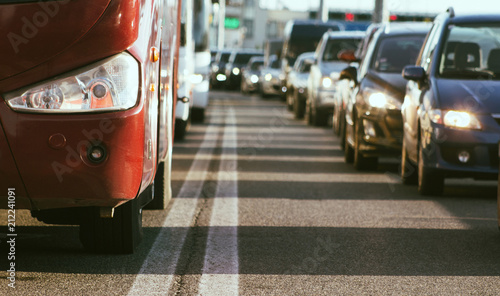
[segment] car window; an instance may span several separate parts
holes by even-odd
[[[464,79],[500,79],[500,26],[498,24],[489,26],[484,25],[468,26],[449,25],[447,29],[446,39],[443,45],[440,55],[439,71],[438,76],[443,78]]]
[[[408,65],[415,65],[419,53],[425,37],[424,35],[418,36],[412,35],[414,36],[394,36],[382,39],[375,53],[375,58],[371,64],[371,68],[378,72],[389,73],[401,73],[403,68]]]
[[[441,27],[439,23],[436,22],[431,29],[427,37],[427,39],[425,43],[425,47],[423,49],[422,56],[419,61],[416,62],[422,67],[423,67],[426,72],[428,72],[430,68],[430,64],[432,63],[432,59],[433,53],[438,43],[440,38],[438,32],[439,32]]]
[[[347,38],[345,39],[330,39],[327,43],[322,57],[323,61],[339,61],[338,57],[338,53],[344,50],[355,50],[357,47],[360,41],[360,39]]]
[[[274,69],[279,69],[281,68],[281,64],[279,59],[275,59],[271,62],[270,67]]]
[[[238,54],[235,56],[234,63],[239,64],[244,64],[248,63],[251,57],[256,56],[252,54]]]
[[[227,63],[229,60],[231,54],[229,53],[222,53],[220,59],[221,62]]]
[[[250,69],[253,71],[259,70],[259,67],[263,65],[265,63],[262,61],[255,61],[251,64]]]

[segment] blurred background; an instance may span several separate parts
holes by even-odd
[[[346,29],[362,29],[356,24],[387,21],[432,21],[437,14],[445,11],[452,5],[457,13],[472,12],[476,13],[487,12],[500,12],[500,7],[497,0],[422,0],[418,1],[396,0],[352,0],[348,1],[328,0],[231,0],[225,1],[214,0],[211,19],[211,28],[210,45],[211,49],[234,48],[245,48],[264,49],[266,40],[283,38],[284,27],[288,20],[297,19],[314,19],[333,20],[347,23]]]

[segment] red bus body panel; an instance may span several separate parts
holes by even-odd
[[[0,209],[6,206],[7,188],[16,188],[17,208],[26,208],[34,210],[82,206],[100,206],[113,207],[134,198],[153,182],[157,164],[158,132],[160,85],[160,63],[150,60],[151,48],[160,48],[164,3],[170,3],[171,9],[177,9],[177,1],[131,0],[68,0],[0,5],[0,34],[5,35],[13,32],[29,41],[12,46],[7,43],[0,58],[0,141]],[[139,63],[140,71],[139,92],[136,106],[129,110],[113,112],[66,114],[16,112],[9,108],[4,99],[4,93],[39,82],[93,63],[125,51],[129,52]],[[86,148],[94,140],[99,140],[107,151],[106,161],[97,165],[88,160]],[[23,25],[28,21],[38,25],[36,34],[27,39],[22,33]],[[57,13],[50,14],[41,5],[58,3]],[[42,12],[49,16],[46,25],[43,21]],[[166,20],[176,24],[176,19]]]

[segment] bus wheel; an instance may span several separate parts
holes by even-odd
[[[100,211],[98,207],[91,208],[88,216],[84,218],[80,225],[80,240],[85,249],[92,252],[101,253],[130,254],[134,252],[142,239],[143,234],[142,229],[142,211],[138,197],[116,208],[114,214],[113,218],[104,218],[100,217]]]

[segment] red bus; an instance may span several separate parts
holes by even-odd
[[[173,128],[173,108],[176,86],[176,58],[178,54],[179,0],[69,0],[55,1],[11,0],[0,2],[0,36],[4,36],[0,58],[0,206],[15,215],[15,209],[30,209],[33,217],[47,223],[80,225],[80,239],[84,247],[90,251],[110,253],[132,253],[142,238],[142,208],[149,203],[151,208],[165,208],[171,196],[170,181]]]

